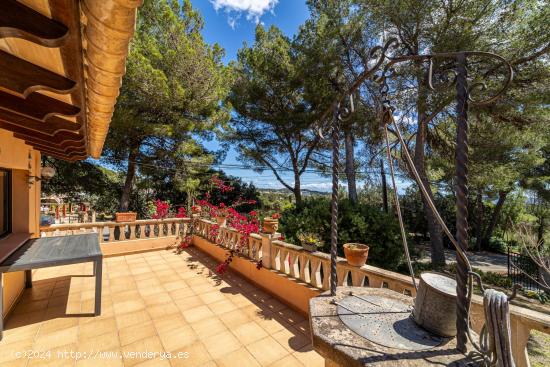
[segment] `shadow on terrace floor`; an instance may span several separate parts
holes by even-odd
[[[0,362],[1,366],[68,365],[121,365],[130,366],[147,363],[154,366],[324,366],[324,360],[311,349],[308,320],[236,274],[229,272],[221,278],[214,273],[216,261],[192,246],[179,256],[171,251],[158,251],[104,259],[102,313],[99,317],[91,317],[94,305],[94,281],[91,263],[35,270],[33,288],[26,291],[7,321],[3,339],[0,343]],[[59,357],[66,352],[95,353],[102,352],[94,359],[78,355]],[[16,352],[33,351],[36,358],[26,359]],[[154,360],[130,352],[155,352]],[[175,358],[178,352],[188,352],[188,358]],[[171,353],[172,359],[162,359],[160,353]]]

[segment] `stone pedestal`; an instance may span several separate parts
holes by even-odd
[[[338,287],[336,296],[331,297],[329,291],[310,300],[310,322],[314,349],[325,359],[327,367],[399,366],[412,366],[416,367],[427,366],[473,366],[478,365],[456,349],[456,339],[445,340],[441,345],[427,350],[409,350],[386,347],[375,343],[357,334],[346,326],[341,320],[337,313],[337,306],[334,301],[339,302],[350,295],[350,291],[359,296],[381,296],[408,304],[413,305],[413,298],[409,297],[387,289],[359,287]],[[473,350],[471,344],[468,350]]]

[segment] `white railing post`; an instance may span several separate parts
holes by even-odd
[[[272,267],[272,250],[271,252],[272,245],[272,241],[273,235],[269,234],[262,233],[260,234],[261,238],[261,244],[262,242],[261,248],[262,256],[261,258],[262,262],[262,266],[267,269],[271,269]]]

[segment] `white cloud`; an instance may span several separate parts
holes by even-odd
[[[260,23],[260,18],[265,12],[272,11],[277,4],[279,0],[210,0],[216,11],[223,9],[228,15],[228,24],[234,29],[237,21],[240,17],[241,13],[246,13],[246,19],[250,21],[252,20],[256,23]]]

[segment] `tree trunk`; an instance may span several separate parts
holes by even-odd
[[[383,207],[385,212],[388,213],[389,211],[388,200],[387,185],[383,159],[380,159],[381,177],[382,191]],[[394,194],[397,195],[397,193]]]
[[[295,197],[296,205],[300,205],[302,202],[301,184],[300,177],[299,173],[295,172],[294,175],[294,186],[293,193]]]
[[[480,250],[481,248],[483,238],[484,216],[484,208],[483,199],[482,195],[481,190],[478,190],[476,197],[477,209],[476,232],[476,244],[475,246],[477,250]]]
[[[485,233],[483,242],[486,246],[488,244],[498,223],[501,212],[508,193],[507,191],[499,191],[499,197],[496,204],[495,208],[492,214],[490,223]]]
[[[128,211],[131,193],[133,185],[133,181],[135,176],[137,166],[136,161],[138,157],[140,148],[140,144],[139,144],[131,149],[128,158],[128,163],[126,177],[125,182],[119,204],[119,211],[124,212]]]
[[[354,139],[350,128],[344,129],[345,151],[345,172],[348,185],[348,196],[350,201],[354,204],[358,203],[358,198],[356,184],[356,180],[354,156]]]
[[[428,124],[426,120],[427,114],[427,101],[426,96],[427,90],[425,77],[421,72],[417,78],[418,84],[417,113],[417,129],[414,160],[415,167],[419,174],[420,178],[427,190],[429,197],[433,202],[433,194],[429,183],[425,165],[425,147]],[[434,268],[439,268],[445,266],[445,261],[444,248],[442,238],[442,231],[440,226],[426,199],[422,195],[423,208],[427,222],[430,237],[431,255],[431,261]]]

